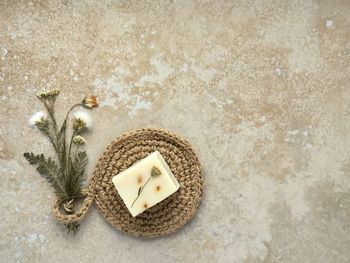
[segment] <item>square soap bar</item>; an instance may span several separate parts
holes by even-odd
[[[178,182],[172,173],[169,167],[159,152],[155,151],[146,157],[124,171],[113,177],[112,181],[114,184],[119,194],[132,216],[134,217],[160,202],[178,190],[180,186]]]

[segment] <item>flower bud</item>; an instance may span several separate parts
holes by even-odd
[[[73,142],[74,144],[78,144],[81,145],[86,143],[86,141],[82,136],[78,135],[77,135],[73,137]]]
[[[48,122],[46,118],[42,117],[40,119],[35,122],[35,125],[40,129],[49,127],[48,126]]]
[[[37,94],[37,97],[42,100],[49,99],[49,98],[53,99],[57,97],[59,95],[60,91],[59,89],[55,89],[49,90],[44,89],[40,90]]]
[[[87,128],[86,123],[83,119],[79,118],[75,118],[73,121],[73,126],[74,130],[76,130],[78,132],[82,132]]]
[[[87,108],[91,109],[95,107],[98,107],[98,105],[97,101],[96,96],[88,96],[90,97],[85,97],[82,102],[82,105]]]

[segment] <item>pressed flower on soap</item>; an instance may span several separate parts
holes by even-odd
[[[132,216],[134,217],[157,204],[177,191],[180,186],[175,177],[172,173],[169,167],[159,152],[154,152],[119,174],[114,176],[112,180],[118,192]]]

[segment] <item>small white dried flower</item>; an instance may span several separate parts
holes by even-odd
[[[93,125],[92,119],[90,115],[90,114],[87,113],[87,111],[78,111],[74,113],[74,117],[76,121],[77,119],[83,121],[88,129],[92,128],[92,123]]]
[[[33,127],[36,126],[36,125],[44,120],[46,120],[46,114],[44,112],[40,111],[35,113],[30,117],[29,121],[29,125]]]
[[[78,135],[77,135],[73,137],[73,142],[74,144],[78,144],[81,145],[86,143],[86,141],[82,136]]]

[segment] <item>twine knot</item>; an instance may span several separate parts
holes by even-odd
[[[63,203],[63,207],[64,211],[68,214],[72,214],[74,212],[73,210],[74,206],[73,201],[74,203],[74,199],[70,199],[72,200],[66,201]]]

